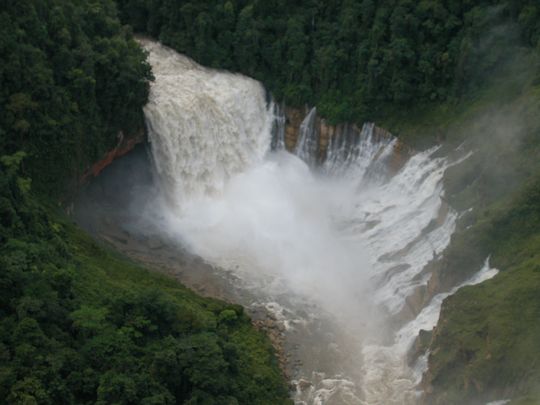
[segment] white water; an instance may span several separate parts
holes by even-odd
[[[270,132],[272,122],[264,98],[264,90],[258,82],[243,76],[203,68],[188,58],[154,42],[142,40],[144,47],[150,52],[149,57],[156,79],[152,86],[149,102],[145,109],[145,113],[155,166],[160,179],[164,184],[163,188],[174,202],[191,201],[195,198],[222,191],[229,178],[262,159],[268,147],[267,139],[260,135]]]
[[[314,166],[317,162],[318,158],[318,147],[319,137],[315,127],[316,121],[316,108],[312,108],[303,121],[299,129],[298,141],[295,150],[295,155],[296,155],[310,166]]]
[[[314,331],[317,325],[331,325],[303,337],[314,347],[302,350],[304,358],[294,377],[309,380],[311,387],[297,392],[296,402],[315,404],[414,404],[417,398],[416,386],[426,362],[410,368],[404,359],[419,329],[430,329],[435,325],[444,295],[436,295],[412,322],[393,329],[386,324],[389,317],[403,310],[406,298],[428,281],[421,273],[427,263],[444,250],[454,229],[457,215],[442,202],[442,175],[451,162],[433,156],[435,149],[411,157],[397,173],[392,173],[389,164],[396,142],[394,138],[374,139],[372,125],[365,125],[360,134],[347,127],[331,141],[326,162],[319,169],[313,169],[318,156],[314,109],[303,122],[295,156],[284,151],[284,121],[279,108],[266,104],[263,87],[257,82],[242,76],[202,68],[190,60],[154,42],[140,41],[148,51],[156,80],[151,89],[150,101],[145,109],[155,165],[167,202],[159,208],[164,230],[178,238],[193,251],[215,265],[234,272],[242,281],[242,287],[256,293],[260,300],[243,304],[272,307],[291,335],[300,330]],[[328,360],[315,361],[318,355]]]

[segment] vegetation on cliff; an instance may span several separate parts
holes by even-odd
[[[445,175],[445,200],[462,213],[450,245],[439,262],[435,264],[438,288],[446,290],[462,282],[480,269],[489,255],[491,266],[501,270],[495,278],[477,286],[463,288],[444,302],[439,322],[429,343],[429,371],[424,377],[423,385],[427,393],[426,404],[484,404],[492,400],[511,398],[513,404],[535,404],[540,402],[540,362],[539,354],[540,330],[537,326],[540,319],[540,280],[538,276],[540,221],[539,213],[540,155],[540,84],[537,77],[538,57],[531,50],[514,46],[504,48],[512,56],[506,64],[463,104],[453,107],[443,104],[420,108],[413,115],[396,114],[388,118],[386,125],[400,133],[413,144],[430,145],[436,140],[444,140],[441,153],[452,153],[456,148],[472,152],[471,156],[461,164],[450,168]]]
[[[478,286],[463,288],[444,302],[441,314],[441,320],[434,332],[429,360],[430,368],[423,381],[428,390],[429,403],[442,404],[462,403],[465,399],[471,403],[484,403],[495,398],[513,398],[512,404],[536,404],[540,399],[540,323],[540,195],[540,176],[538,176],[507,201],[501,201],[480,213],[476,226],[484,228],[481,234],[482,250],[492,252],[491,264],[502,271],[498,276]]]

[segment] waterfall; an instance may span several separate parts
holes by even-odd
[[[142,45],[149,53],[149,59],[155,78],[150,94],[149,101],[144,110],[156,170],[165,190],[174,201],[220,191],[231,176],[262,160],[269,147],[272,122],[272,106],[267,106],[264,89],[260,83],[247,77],[203,68],[190,59],[152,41],[141,40]]]
[[[286,119],[283,105],[276,104],[274,106],[274,113],[273,120],[274,124],[272,130],[272,138],[271,149],[275,151],[280,150],[285,150],[286,147],[285,142],[285,131]]]
[[[233,275],[236,284],[249,293],[242,304],[250,308],[262,307],[275,312],[275,321],[281,323],[295,361],[290,371],[297,384],[295,400],[298,404],[414,404],[417,400],[416,384],[424,366],[410,367],[405,362],[406,353],[420,329],[434,327],[443,296],[434,296],[430,304],[414,319],[396,320],[415,291],[426,286],[429,275],[422,273],[428,263],[444,251],[454,231],[457,215],[442,199],[444,172],[453,162],[443,157],[436,157],[435,149],[413,154],[398,168],[390,168],[397,140],[391,136],[380,136],[373,124],[365,124],[361,129],[348,125],[340,126],[329,142],[325,161],[314,170],[321,160],[316,110],[311,110],[300,127],[299,139],[293,155],[285,151],[285,120],[283,107],[266,102],[263,87],[257,82],[243,76],[205,68],[157,43],[142,39],[155,75],[145,113],[155,166],[167,203],[156,203],[161,230],[207,261]]]
[[[397,138],[389,137],[378,139],[374,136],[375,125],[372,123],[365,123],[359,132],[355,127],[348,124],[338,127],[335,135],[331,137],[328,146],[326,159],[323,165],[324,171],[336,177],[341,176],[353,177],[361,181],[365,181],[370,177],[385,177],[389,168],[387,160],[392,154]]]
[[[316,120],[317,116],[315,107],[313,107],[301,124],[299,131],[298,141],[295,150],[296,155],[310,166],[314,166],[318,162],[319,142],[319,135],[316,124]]]

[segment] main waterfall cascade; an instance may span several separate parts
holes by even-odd
[[[156,43],[146,40],[141,41],[149,53],[149,60],[156,78],[153,84],[149,102],[145,109],[145,114],[156,170],[166,192],[176,202],[221,191],[229,178],[262,159],[268,146],[266,138],[258,135],[270,132],[272,120],[267,111],[263,88],[258,82],[243,76],[203,68],[188,58]]]
[[[285,120],[282,107],[267,102],[262,84],[243,76],[207,69],[155,42],[140,40],[149,55],[155,78],[145,112],[156,172],[165,198],[157,200],[153,215],[161,221],[163,229],[205,260],[235,275],[243,288],[252,292],[247,307],[263,306],[274,311],[287,336],[298,336],[310,343],[297,349],[300,359],[292,370],[292,377],[298,382],[295,400],[300,404],[415,404],[418,398],[417,385],[426,365],[424,356],[412,367],[406,361],[407,353],[420,329],[430,329],[435,326],[444,294],[434,296],[417,316],[402,317],[407,298],[428,281],[429,274],[422,275],[425,265],[441,254],[450,241],[458,215],[443,202],[442,175],[452,162],[448,159],[434,156],[435,149],[413,154],[398,171],[390,170],[388,163],[395,150],[396,138],[374,136],[374,126],[366,123],[359,133],[346,127],[330,139],[325,161],[318,166],[316,111],[310,111],[301,127],[295,155],[285,151]],[[487,264],[468,284],[480,282],[496,273]]]

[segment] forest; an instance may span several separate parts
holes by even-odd
[[[85,168],[114,146],[119,131],[133,131],[143,126],[142,108],[148,96],[148,81],[151,77],[150,67],[145,61],[145,56],[132,38],[130,29],[119,24],[114,1],[96,1],[60,0],[30,1],[2,0],[0,15],[0,54],[2,58],[0,69],[0,154],[11,154],[23,149],[28,155],[24,165],[37,191],[57,196],[67,192],[68,185],[73,189]]]
[[[516,35],[521,42],[537,48],[540,38],[540,7],[535,0],[421,0],[339,0],[331,1],[317,0],[299,1],[267,0],[188,1],[178,0],[118,0],[122,20],[132,25],[136,32],[145,33],[190,56],[203,65],[237,71],[261,80],[277,99],[291,105],[316,105],[321,115],[335,122],[353,121],[360,123],[384,116],[390,107],[458,100],[474,86],[479,86],[484,76],[490,74],[506,56],[499,43],[515,42]]]
[[[506,63],[508,45],[517,43],[533,51],[540,51],[540,4],[535,0],[308,0],[304,1],[264,0],[191,1],[175,0],[0,0],[0,393],[8,403],[43,404],[85,403],[163,404],[184,402],[194,404],[288,404],[288,391],[267,338],[253,330],[241,307],[199,297],[168,278],[152,274],[92,241],[67,218],[59,207],[77,192],[84,171],[118,143],[118,133],[131,134],[144,129],[142,108],[147,101],[152,74],[145,55],[133,38],[133,32],[153,37],[208,66],[244,73],[262,81],[275,99],[292,106],[317,105],[322,116],[333,122],[385,119],[396,109],[407,111],[411,105],[433,106],[446,102],[455,107],[476,93],[485,79]],[[481,229],[484,248],[497,248],[496,261],[516,270],[497,281],[501,291],[497,301],[492,290],[483,290],[483,298],[465,290],[445,306],[454,335],[443,329],[434,342],[443,347],[434,358],[433,383],[453,390],[456,402],[462,399],[460,376],[453,368],[469,359],[466,344],[479,347],[478,338],[491,326],[521,318],[533,321],[539,312],[536,281],[538,276],[539,181],[535,180],[505,203],[484,206],[473,229]],[[502,348],[519,354],[504,378],[520,380],[520,360],[531,367],[530,379],[538,377],[536,341],[526,340],[527,350],[521,352],[509,334]],[[480,312],[493,310],[493,317],[467,319],[465,324],[451,314],[452,308],[463,312],[475,304]],[[468,372],[491,378],[484,358],[477,356]],[[529,311],[521,312],[521,306],[499,307],[500,300],[523,303]],[[540,335],[536,327],[521,332],[528,338]],[[522,274],[531,281],[528,289],[518,282]],[[535,139],[528,151],[533,158],[538,144]],[[540,80],[540,68],[534,66],[537,84]],[[513,235],[500,241],[499,234]],[[457,240],[466,245],[467,237]]]

